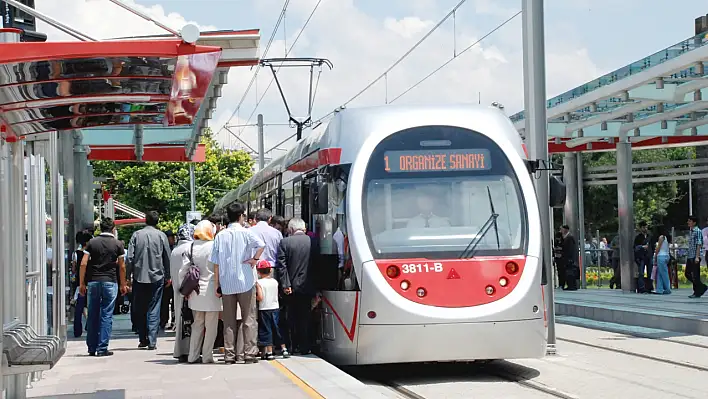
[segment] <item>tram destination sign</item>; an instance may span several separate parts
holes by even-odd
[[[384,166],[386,172],[394,173],[417,172],[460,171],[478,171],[491,169],[491,158],[489,150],[485,149],[448,149],[444,150],[418,150],[386,151],[384,154]]]

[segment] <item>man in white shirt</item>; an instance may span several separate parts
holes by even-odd
[[[448,219],[443,217],[438,216],[433,213],[434,203],[432,196],[428,193],[420,190],[417,197],[417,203],[420,214],[414,217],[408,221],[407,228],[434,228],[449,227],[450,223]]]

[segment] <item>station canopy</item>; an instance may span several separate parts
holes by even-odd
[[[547,100],[547,124],[550,153],[585,151],[607,151],[614,150],[618,141],[626,138],[631,142],[632,148],[652,148],[672,146],[688,146],[708,144],[708,76],[707,72],[708,48],[708,33],[704,33],[683,41],[553,98]],[[523,111],[510,117],[519,132],[525,133],[525,116]]]
[[[230,67],[258,65],[259,30],[204,32],[195,45],[189,44],[174,36],[158,36],[87,42],[0,43],[0,120],[2,134],[8,141],[52,131],[82,131],[82,144],[89,146],[89,160],[146,161],[204,161],[205,154],[199,140],[213,113]]]

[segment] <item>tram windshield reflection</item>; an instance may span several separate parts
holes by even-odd
[[[375,258],[399,257],[397,254],[416,254],[428,257],[442,257],[454,253],[458,255],[475,237],[489,217],[491,212],[487,190],[489,188],[498,218],[499,248],[494,234],[487,234],[476,247],[479,255],[493,250],[495,254],[518,254],[522,251],[524,226],[523,203],[513,178],[506,175],[486,175],[484,176],[426,179],[427,178],[373,180],[368,183],[366,194],[366,225],[369,232]]]

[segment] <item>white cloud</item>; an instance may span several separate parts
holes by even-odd
[[[400,20],[397,20],[393,18],[386,18],[384,22],[386,29],[398,34],[404,38],[409,39],[422,33],[434,25],[434,21],[424,20],[417,17],[406,17]]]
[[[412,1],[404,18],[367,14],[352,0],[323,0],[290,56],[329,58],[334,64],[333,71],[323,70],[317,90],[313,118],[326,114],[350,98],[385,70],[427,32],[450,9],[428,0]],[[479,92],[485,105],[498,100],[512,113],[523,107],[523,96],[520,22],[515,21],[463,55],[400,99],[395,103],[477,102]],[[457,17],[454,34],[451,20],[445,23],[392,72],[348,106],[379,105],[397,96],[490,29],[514,12],[490,0],[477,0],[464,11],[470,15]],[[160,28],[114,5],[107,0],[44,0],[38,3],[39,10],[88,34],[101,38],[164,33]],[[581,45],[573,44],[556,47],[550,39],[547,48],[549,95],[561,92],[599,76],[597,68]],[[215,132],[229,119],[252,77],[253,70],[246,68],[233,68],[211,125]],[[308,69],[282,69],[278,75],[292,111],[298,118],[307,114]],[[281,29],[267,57],[283,57],[286,47],[291,45],[317,0],[291,0],[286,21],[288,37],[284,41]],[[282,4],[281,0],[245,0],[238,3],[238,8],[252,7],[262,17],[250,24],[262,29],[262,47],[267,43],[273,23]],[[249,116],[272,78],[271,72],[264,68],[231,124],[256,123],[256,114]],[[288,118],[277,87],[274,82],[256,112],[264,114],[266,123],[286,123]],[[176,30],[188,22],[182,15],[168,12],[154,0],[155,6],[138,8]],[[295,131],[287,126],[266,126],[266,149],[271,147]],[[240,137],[256,149],[256,128],[246,127]],[[39,27],[54,40],[65,40],[67,36],[45,27]],[[223,130],[218,136],[226,146],[235,141]],[[425,13],[420,10],[435,8],[433,13]],[[251,28],[243,26],[227,26],[233,29]],[[435,22],[425,18],[435,14]],[[201,25],[202,30],[215,28]],[[195,21],[206,25],[208,20]],[[408,2],[398,2],[405,7]]]
[[[136,36],[154,34],[167,34],[168,32],[154,24],[139,17],[107,0],[44,0],[36,2],[37,10],[85,34],[100,40],[119,37]],[[135,8],[163,24],[178,31],[189,22],[196,23],[188,20],[176,13],[166,13],[164,8],[158,4],[147,7],[138,4],[133,0],[124,0],[125,4]],[[50,41],[58,41],[75,40],[70,36],[42,22],[38,22],[38,31],[46,32]],[[201,30],[214,30],[214,26],[197,24]]]

